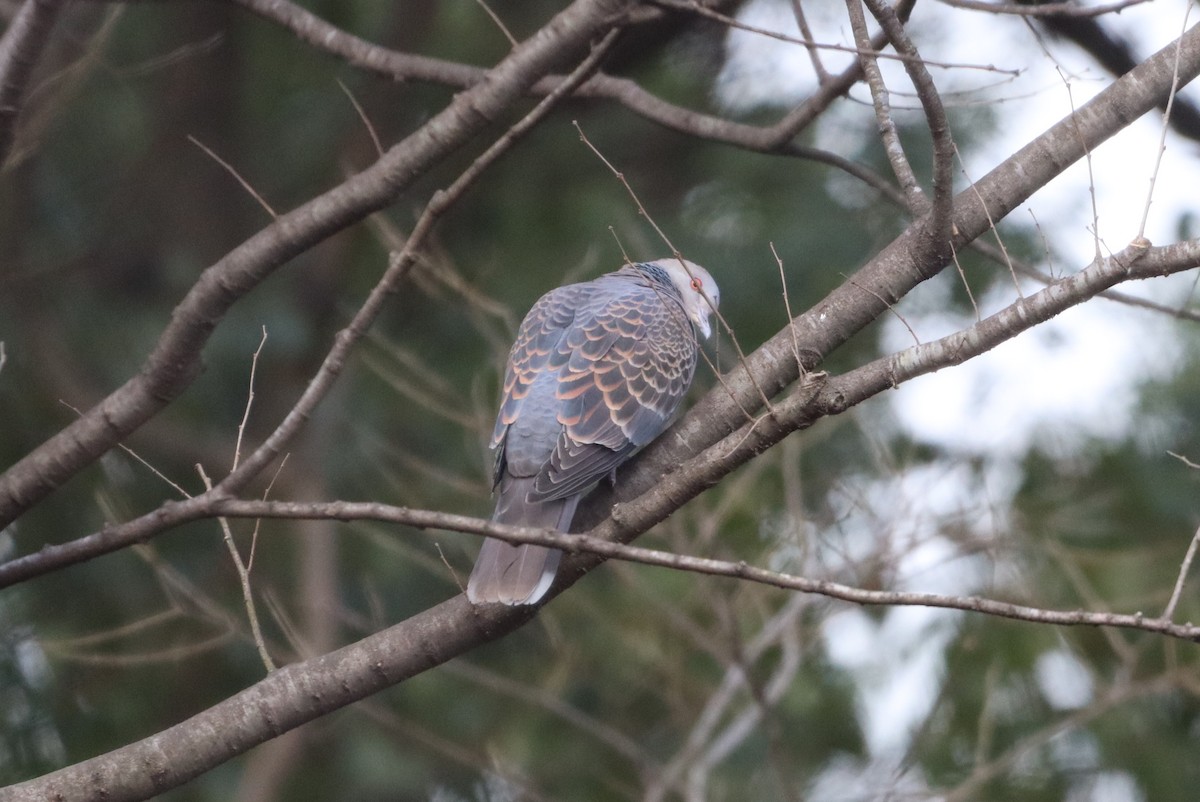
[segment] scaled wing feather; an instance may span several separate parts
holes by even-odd
[[[679,289],[661,280],[662,268],[639,264],[589,282],[561,287],[544,295],[524,319],[510,354],[492,444],[497,450],[496,477],[497,501],[493,521],[567,531],[579,500],[591,485],[607,476],[665,429],[692,381],[697,355],[695,332],[680,300]],[[483,548],[467,587],[471,602],[534,603],[545,593],[553,579],[560,552],[536,546],[513,546],[490,539]]]

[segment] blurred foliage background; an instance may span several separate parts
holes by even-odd
[[[1186,800],[1200,781],[1196,649],[1146,634],[1055,629],[925,609],[866,609],[734,582],[614,563],[592,574],[515,635],[264,746],[160,798],[174,802],[209,800],[805,799]],[[0,465],[10,465],[134,372],[198,272],[270,221],[270,215],[208,151],[226,162],[276,211],[298,205],[374,159],[371,127],[386,148],[447,102],[451,89],[370,76],[314,51],[272,25],[222,3],[74,4],[42,68],[0,188],[0,336],[8,360],[0,373]],[[667,252],[616,179],[581,142],[573,121],[623,173],[673,243],[721,281],[724,315],[749,350],[787,321],[771,242],[783,259],[792,310],[810,307],[899,231],[906,220],[897,208],[823,164],[747,153],[677,135],[602,102],[569,101],[484,177],[439,226],[430,249],[295,447],[270,492],[273,498],[373,500],[485,516],[490,512],[488,439],[501,366],[520,315],[547,288]],[[1066,448],[1034,447],[1002,463],[914,437],[881,399],[791,438],[691,504],[640,542],[649,546],[732,559],[868,587],[969,592],[1065,609],[1162,610],[1197,519],[1196,474],[1164,452],[1197,455],[1195,325],[1170,324],[1185,356],[1170,376],[1142,387],[1136,413],[1155,426]],[[28,582],[0,595],[0,784],[27,778],[150,735],[252,683],[264,673],[248,634],[237,576],[215,521],[182,527],[144,545]],[[430,195],[466,165],[461,157],[440,166],[384,213],[311,249],[234,307],[205,351],[207,370],[179,401],[112,453],[2,533],[0,554],[21,555],[147,511],[178,494],[161,476],[198,493],[197,462],[216,477],[231,465],[254,353],[266,329],[246,438],[263,438],[292,404]],[[361,524],[262,522],[254,547],[253,578],[272,647],[284,662],[320,653],[416,613],[458,591],[478,544],[470,536]],[[486,66],[505,55],[509,44],[475,2],[320,0],[306,6],[335,25],[398,49]],[[694,22],[620,50],[608,68],[682,105],[717,111],[713,84],[724,60],[724,27]],[[518,38],[530,34],[558,7],[550,2],[496,2],[493,7]],[[957,144],[967,152],[996,125],[986,107],[952,109]],[[881,352],[875,327],[837,352],[825,368],[843,371]],[[843,128],[874,125],[867,105],[806,131],[806,143],[837,141]],[[961,265],[978,297],[1009,274],[967,253]],[[849,136],[840,154],[888,174],[877,141]],[[941,302],[948,314],[971,313],[958,276],[947,270]],[[1044,258],[1036,231],[1005,229],[1012,252]],[[723,370],[737,357],[726,337],[710,351]],[[253,526],[235,525],[242,552],[249,552]],[[1200,613],[1189,588],[1178,619]],[[769,119],[769,108],[744,112],[745,121]]]

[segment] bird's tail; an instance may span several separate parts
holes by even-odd
[[[540,600],[552,584],[562,552],[558,550],[536,545],[515,546],[489,537],[484,542],[468,581],[467,597],[474,604],[496,602],[511,605],[533,604]],[[499,523],[562,531],[568,530],[580,498],[578,494],[565,499],[531,502],[527,497],[533,486],[534,478],[503,476],[498,489],[496,507],[491,520]]]

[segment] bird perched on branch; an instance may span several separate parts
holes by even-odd
[[[590,488],[664,431],[692,382],[698,353],[697,334],[711,336],[710,315],[717,308],[720,292],[708,272],[694,263],[675,258],[629,265],[588,282],[559,287],[544,295],[525,316],[510,354],[491,446],[497,450],[494,479],[496,501],[493,522],[568,531],[578,503]],[[493,538],[485,540],[470,577],[466,593],[472,603],[534,604],[541,599],[552,583],[562,552],[537,545],[514,546]]]

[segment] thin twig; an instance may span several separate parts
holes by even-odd
[[[223,533],[223,538],[232,558],[239,577],[243,599],[251,629],[253,639],[261,659],[268,673],[275,671],[277,667],[271,657],[262,633],[250,582],[250,573],[237,548],[227,518],[223,516],[217,519]],[[201,465],[197,463],[196,468],[207,490],[211,492],[213,488],[212,482]]]
[[[825,84],[831,77],[821,61],[819,49],[815,46],[815,40],[802,7],[801,0],[792,0],[793,13],[819,84]]]
[[[338,79],[337,83],[352,105],[361,120],[364,124],[375,148],[377,156],[382,157],[384,154],[384,148],[374,126],[366,114],[364,109],[357,99],[344,82]]]
[[[987,218],[990,230],[994,236],[1002,257],[1003,262],[1008,269],[1018,297],[1024,297],[1012,259],[985,200],[979,192],[976,183],[967,171],[956,144],[955,153],[959,160],[961,173],[967,181],[968,186],[979,202]]]
[[[854,54],[864,58],[880,58],[904,62],[920,60],[919,56],[903,53],[887,53],[869,44],[865,45],[851,46],[808,41],[775,31],[747,24],[705,6],[694,0],[653,0],[658,5],[694,13],[721,23],[727,26],[781,41],[811,48]],[[1019,76],[1021,71],[1017,69],[1005,69],[992,65],[931,61],[922,61],[923,65],[947,69],[968,69],[999,73],[1015,77]]]
[[[172,488],[183,498],[192,498],[191,494],[179,484],[165,475],[161,471],[126,444],[122,443],[119,446],[122,450],[149,470],[154,475]],[[78,415],[82,415],[83,412],[69,403],[60,399],[60,403]]]
[[[269,674],[276,669],[263,637],[250,582],[250,575],[261,519],[256,519],[251,540],[250,558],[244,562],[235,543],[227,518],[218,518],[225,542],[237,570],[253,638],[261,659]],[[236,472],[240,460],[243,437],[255,396],[255,380],[258,359],[267,339],[267,330],[264,324],[260,341],[252,356],[246,400],[243,415],[237,430],[232,470]],[[197,464],[197,469],[205,485],[207,491],[211,492],[214,486],[201,465]],[[282,462],[263,496],[265,501],[282,466]]]
[[[254,528],[251,534],[251,542],[249,555],[246,559],[246,569],[248,574],[253,568],[254,561],[256,554],[256,550],[260,529],[261,519],[256,519]],[[290,455],[291,454],[284,454],[261,497],[263,501],[268,500],[270,493],[283,470]]]
[[[887,311],[902,323],[908,331],[915,344],[920,344],[921,340],[915,331],[902,314],[896,309],[896,305],[870,288],[862,285],[855,280],[853,276],[844,276],[846,283],[859,289],[875,298],[880,303],[886,307]]]
[[[1200,544],[1200,527],[1194,534],[1181,565],[1172,593],[1162,615],[1163,619],[1172,620],[1182,593],[1190,568]]]
[[[513,48],[517,47],[519,43],[518,41],[502,20],[488,4],[485,0],[476,0],[476,2],[492,20],[500,30]]]
[[[1092,154],[1091,149],[1087,147],[1082,133],[1079,129],[1078,118],[1071,83],[1061,67],[1056,64],[1056,69],[1066,88],[1071,108],[1071,118],[1076,136],[1084,149],[1085,159],[1089,180],[1089,192],[1092,214],[1092,232],[1094,240],[1094,258],[1099,259],[1102,255],[1099,221],[1098,203],[1096,194]]]
[[[231,470],[236,470],[239,464],[244,433],[253,404],[255,393],[254,389],[258,359],[267,339],[267,327],[262,325],[262,335],[259,345],[253,353],[250,370],[247,396],[243,416],[238,426],[235,444],[235,451]]]
[[[981,319],[981,313],[968,280],[964,269],[959,258],[958,251],[955,249],[952,254],[954,263],[961,282],[973,308],[975,320],[978,321]]]
[[[234,634],[231,630],[214,634],[204,639],[185,644],[153,651],[112,654],[80,651],[43,641],[39,641],[45,651],[57,659],[87,665],[110,667],[127,667],[166,663],[178,663],[224,646]]]
[[[1148,219],[1156,182],[1166,148],[1166,139],[1172,110],[1179,86],[1179,65],[1181,53],[1181,42],[1177,41],[1172,82],[1163,112],[1158,149],[1153,170],[1149,180],[1149,187],[1137,236],[1140,240],[1145,238],[1145,231]],[[1191,9],[1191,2],[1185,8],[1181,30],[1181,35],[1186,32],[1187,24]]]
[[[1182,462],[1188,467],[1194,469],[1200,469],[1200,463],[1196,463],[1185,456],[1171,451],[1166,452],[1171,456],[1174,457]]]
[[[769,247],[776,261],[778,267],[783,298],[788,321],[787,325],[791,333],[793,350],[797,365],[798,374],[802,376],[806,373],[800,354],[798,336],[795,330],[793,313],[791,308],[785,271],[782,258],[778,254],[774,242],[770,242]]]
[[[279,216],[271,206],[233,166],[219,156],[211,149],[198,140],[195,136],[188,134],[187,139],[203,151],[208,156],[215,161],[237,180],[240,185],[256,200],[273,219],[278,219]]]

